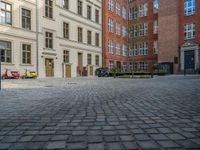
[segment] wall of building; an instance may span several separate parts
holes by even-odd
[[[77,15],[77,1],[69,0],[69,10],[64,9],[62,6],[61,0],[57,0],[53,2],[53,18],[51,19],[45,17],[45,1],[38,0],[39,32],[39,58],[39,77],[43,78],[46,77],[45,68],[45,58],[52,58],[54,61],[54,77],[63,77],[63,50],[69,50],[71,69],[72,67],[71,73],[72,77],[78,76],[77,71],[78,56],[78,52],[83,53],[83,66],[87,66],[87,54],[92,54],[92,65],[95,69],[101,66],[95,66],[95,55],[99,55],[100,65],[102,64],[102,20],[101,16],[102,10],[102,4],[100,0],[96,0],[90,1],[86,0],[82,0],[83,4],[83,16]],[[36,71],[36,0],[17,1],[19,0],[3,0],[11,4],[12,4],[12,21],[12,25],[6,25],[0,24],[0,40],[12,41],[12,56],[13,56],[11,64],[2,64],[2,71],[4,72],[6,67],[12,70],[18,70],[23,73],[24,68]],[[25,43],[30,43],[32,47],[32,61],[31,65],[21,65],[21,48],[20,43]],[[25,30],[21,28],[21,8],[24,7],[31,10],[31,19],[32,25],[31,31]],[[53,33],[53,49],[49,49],[45,48],[45,31]],[[63,39],[63,22],[69,23],[69,39]],[[77,27],[83,27],[83,43],[78,43]],[[92,31],[92,44],[90,45],[87,44],[87,30]],[[92,9],[92,19],[90,20],[87,19],[87,5],[90,5]],[[95,23],[95,9],[99,9],[99,23]],[[95,33],[99,33],[99,47],[95,46]]]

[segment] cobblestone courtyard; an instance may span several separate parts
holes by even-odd
[[[200,76],[167,76],[165,77],[157,77],[153,79],[132,79],[95,78],[65,79],[50,79],[28,80],[13,80],[3,81],[4,90],[0,94],[0,149],[64,149],[68,150],[75,149],[103,150],[134,149],[175,149],[179,150],[192,149],[200,149]]]

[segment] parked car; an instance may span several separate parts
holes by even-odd
[[[96,68],[95,74],[99,77],[109,77],[109,72],[108,68],[98,68],[97,70]]]
[[[19,71],[11,71],[8,69],[7,68],[5,72],[2,76],[2,79],[17,79],[21,76],[20,75]]]

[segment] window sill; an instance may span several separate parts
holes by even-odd
[[[43,48],[44,50],[49,51],[57,51],[55,49],[49,48]]]
[[[0,63],[3,65],[14,66],[14,64],[10,63]]]
[[[55,19],[44,16],[42,17],[50,20],[55,21]]]
[[[32,64],[20,64],[20,66],[35,66]]]

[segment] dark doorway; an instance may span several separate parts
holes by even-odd
[[[194,58],[195,54],[194,56],[195,52],[193,51],[185,51],[184,54],[184,68],[187,69],[191,70],[195,70],[195,56]]]

